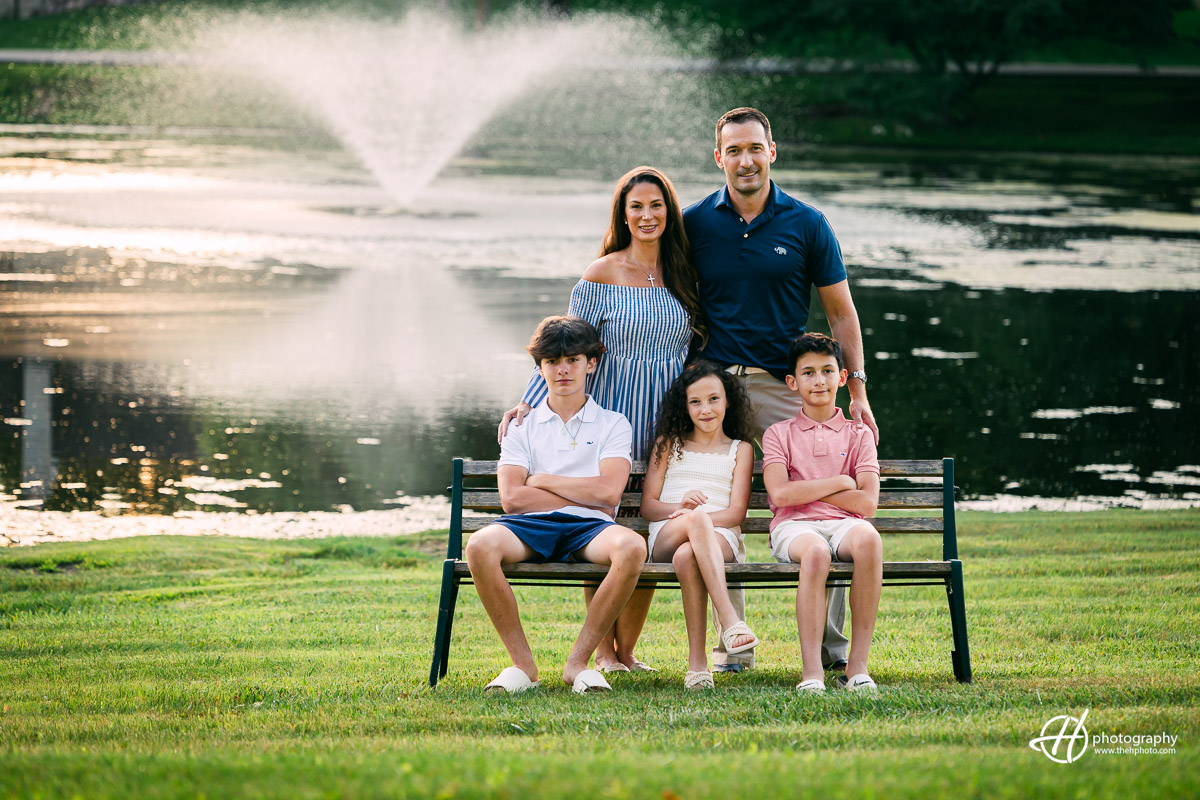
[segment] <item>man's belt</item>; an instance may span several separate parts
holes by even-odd
[[[752,374],[769,374],[767,370],[757,367],[742,365],[729,365],[725,371],[740,377]]]

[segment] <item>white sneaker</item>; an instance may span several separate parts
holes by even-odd
[[[839,676],[837,679],[837,685],[841,688],[851,691],[861,691],[871,693],[878,692],[878,686],[867,673],[861,673],[851,677]]]

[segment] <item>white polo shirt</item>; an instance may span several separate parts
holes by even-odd
[[[500,466],[513,465],[525,468],[529,474],[551,474],[564,477],[596,477],[600,475],[600,461],[610,458],[622,458],[631,463],[632,427],[621,413],[605,410],[589,396],[585,405],[565,424],[544,399],[532,410],[520,426],[510,424],[501,446]],[[567,506],[553,511],[533,512],[529,514],[563,513],[612,521],[613,516],[595,509],[578,506]]]

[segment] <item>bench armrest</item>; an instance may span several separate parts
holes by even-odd
[[[454,458],[452,462],[452,482],[450,488],[451,517],[448,536],[447,559],[462,560],[462,515],[463,471],[463,458]]]
[[[958,555],[955,516],[955,491],[954,462],[953,458],[943,458],[943,561],[949,561],[958,559]]]

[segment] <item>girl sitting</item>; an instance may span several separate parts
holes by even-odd
[[[721,638],[729,655],[755,648],[759,640],[731,606],[725,579],[725,562],[746,560],[740,525],[746,514],[750,493],[754,454],[750,441],[754,431],[750,403],[739,381],[714,363],[701,361],[690,366],[674,381],[664,396],[654,447],[643,490],[641,516],[650,521],[648,546],[650,562],[672,562],[680,583],[689,647],[685,689],[713,688],[715,682],[709,669],[705,638],[709,597],[723,629]]]

